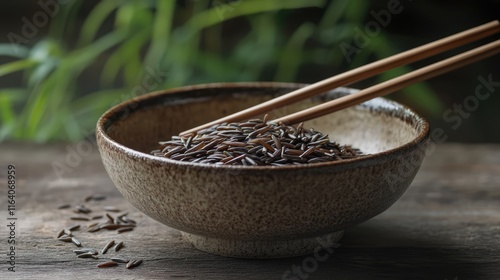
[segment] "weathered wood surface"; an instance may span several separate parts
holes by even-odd
[[[7,279],[274,279],[500,279],[500,145],[471,145],[449,144],[439,146],[433,154],[428,157],[411,187],[398,202],[387,211],[367,222],[347,230],[341,244],[326,260],[312,262],[313,255],[278,260],[246,260],[225,258],[198,251],[183,241],[178,231],[158,223],[136,210],[117,191],[105,172],[95,147],[90,155],[84,156],[81,163],[58,179],[53,170],[52,162],[64,162],[67,155],[66,147],[76,148],[76,145],[51,145],[1,144],[0,149],[0,202],[1,235],[0,244],[0,279]],[[68,219],[72,210],[58,210],[57,206],[62,203],[79,204],[85,196],[95,193],[107,195],[106,201],[86,203],[97,214],[104,205],[113,205],[128,211],[130,217],[138,221],[138,229],[120,235],[113,231],[90,233],[81,230],[74,233],[86,247],[102,248],[109,239],[124,241],[126,247],[118,253],[110,252],[107,256],[119,255],[126,257],[144,259],[144,263],[135,269],[127,270],[122,266],[104,269],[95,268],[99,260],[76,258],[72,250],[76,248],[73,244],[58,241],[55,237],[60,228],[77,223]],[[7,271],[7,245],[6,166],[9,162],[15,164],[17,172],[17,237],[15,273]],[[301,267],[302,273],[294,274],[293,266]]]

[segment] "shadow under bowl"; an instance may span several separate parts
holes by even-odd
[[[312,252],[319,248],[332,246],[340,239],[344,229],[372,218],[389,208],[407,189],[417,172],[424,157],[429,137],[429,126],[427,121],[405,106],[382,97],[306,122],[303,127],[315,129],[329,135],[332,140],[359,148],[368,155],[340,161],[289,166],[224,166],[176,161],[150,155],[150,151],[156,149],[159,143],[185,130],[262,102],[304,86],[300,84],[260,82],[256,83],[228,83],[197,85],[151,93],[122,103],[108,110],[97,122],[97,141],[103,163],[110,177],[124,197],[138,209],[157,221],[181,231],[185,239],[198,249],[225,256],[247,258],[271,258],[295,256]],[[339,88],[323,95],[269,112],[271,118],[295,112],[357,91],[349,88]]]

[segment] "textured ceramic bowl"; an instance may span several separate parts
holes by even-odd
[[[127,101],[108,110],[99,120],[97,126],[97,141],[105,168],[118,189],[136,208],[158,221],[181,231],[184,238],[198,249],[225,256],[249,258],[268,258],[300,255],[333,245],[342,236],[342,230],[376,216],[392,205],[406,190],[416,174],[425,154],[429,129],[428,123],[414,112],[401,104],[380,98],[305,123],[304,127],[311,127],[324,133],[342,144],[352,144],[370,155],[338,162],[320,163],[291,166],[226,166],[181,162],[153,156],[148,153],[157,147],[158,142],[187,129],[291,91],[304,85],[281,83],[235,83],[201,85],[156,92]],[[270,112],[271,117],[294,112],[355,91],[347,88],[340,88],[324,95]]]

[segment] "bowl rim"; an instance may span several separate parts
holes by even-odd
[[[348,167],[352,165],[371,165],[380,160],[391,157],[409,150],[414,146],[424,144],[429,137],[430,131],[430,126],[427,120],[418,114],[411,108],[398,102],[382,97],[377,97],[387,103],[402,109],[414,116],[421,125],[421,132],[412,140],[404,144],[391,149],[350,159],[344,159],[340,161],[336,161],[279,166],[273,166],[269,165],[261,166],[229,165],[218,165],[206,163],[196,163],[174,160],[145,153],[131,148],[119,143],[109,136],[104,127],[107,122],[113,116],[134,103],[139,103],[146,100],[153,99],[166,95],[187,92],[195,90],[214,88],[279,88],[284,89],[289,88],[292,90],[298,87],[309,85],[302,83],[266,82],[227,82],[222,83],[208,83],[185,86],[155,91],[123,101],[110,108],[99,117],[96,126],[96,135],[98,139],[97,144],[101,150],[100,138],[110,145],[116,150],[120,151],[132,158],[151,161],[161,165],[174,165],[194,168],[207,169],[238,170],[290,170],[305,169],[336,166],[337,167]],[[348,90],[358,91],[357,89],[345,87],[339,87]],[[136,108],[131,111],[138,110]]]

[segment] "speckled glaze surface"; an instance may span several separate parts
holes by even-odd
[[[221,166],[180,162],[152,156],[148,153],[157,147],[158,142],[187,129],[291,91],[305,85],[280,83],[234,83],[200,85],[156,92],[122,103],[108,110],[99,120],[97,126],[97,141],[105,168],[118,189],[134,206],[155,220],[182,231],[184,239],[198,249],[225,256],[247,258],[269,258],[293,256],[312,252],[320,246],[327,247],[337,242],[345,228],[360,223],[381,213],[393,204],[407,189],[417,172],[424,157],[428,140],[429,127],[427,122],[410,109],[400,104],[380,98],[305,123],[304,127],[311,127],[324,133],[342,144],[352,144],[370,155],[340,162],[320,163],[294,166],[266,167],[244,166]],[[324,95],[270,112],[272,118],[303,109],[340,96],[352,93],[353,89],[339,88]]]

